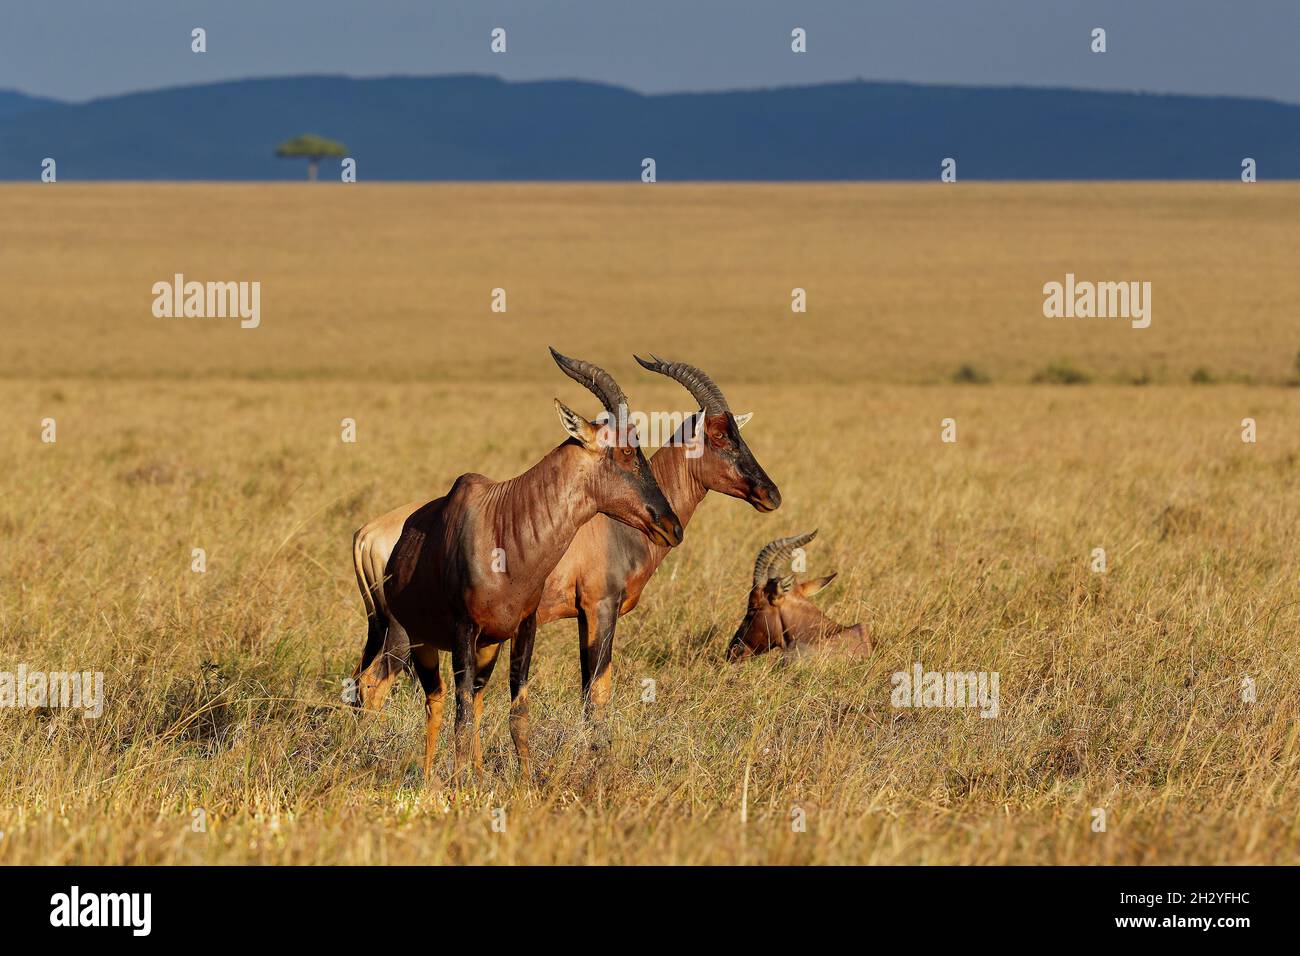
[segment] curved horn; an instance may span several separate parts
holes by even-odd
[[[550,352],[557,365],[570,377],[592,391],[611,415],[618,416],[620,404],[624,409],[624,415],[629,405],[626,395],[609,373],[592,363],[564,356],[551,346]]]
[[[755,565],[753,583],[754,587],[761,587],[774,576],[771,572],[773,565],[780,561],[788,560],[795,548],[803,547],[817,535],[817,529],[807,533],[774,540],[763,547],[759,553]]]
[[[652,354],[650,362],[634,355],[639,364],[648,370],[668,376],[684,386],[709,416],[730,413],[728,404],[721,391],[706,373],[691,365],[679,362],[668,362]]]

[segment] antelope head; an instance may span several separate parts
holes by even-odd
[[[674,547],[682,541],[681,523],[656,482],[640,446],[636,432],[627,425],[628,399],[610,374],[594,364],[564,356],[551,347],[552,357],[566,374],[593,392],[609,414],[610,420],[600,426],[578,415],[557,399],[555,403],[565,430],[585,453],[589,488],[600,513],[640,531],[657,544]]]
[[[860,623],[846,628],[829,619],[808,599],[828,585],[837,573],[796,583],[794,574],[787,571],[794,550],[808,544],[816,534],[816,530],[805,534],[774,540],[758,553],[745,618],[732,639],[727,652],[728,660],[734,662],[775,649],[790,654],[836,652],[862,656],[870,654],[873,644]]]
[[[778,488],[758,463],[740,434],[740,429],[753,414],[733,415],[720,389],[702,370],[684,363],[668,362],[653,354],[650,361],[634,356],[642,367],[673,379],[686,388],[701,408],[693,420],[688,419],[682,433],[699,442],[700,454],[696,464],[698,477],[706,489],[744,500],[761,512],[771,512],[780,506],[781,496]]]

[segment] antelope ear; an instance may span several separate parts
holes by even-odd
[[[805,581],[798,586],[798,593],[804,597],[810,597],[818,593],[831,583],[837,575],[838,572],[833,572],[825,576],[818,578]]]
[[[752,412],[734,416],[738,429],[743,427],[753,416],[753,412]]]
[[[702,410],[696,413],[697,417],[694,426],[691,430],[692,437],[691,440],[696,442],[701,441],[703,437],[706,417],[705,412]]]
[[[693,414],[697,416],[693,426],[689,420],[689,416],[683,424],[684,447],[687,449],[687,458],[699,458],[703,453],[703,448],[705,415],[702,410]]]
[[[562,424],[566,432],[590,451],[601,451],[598,439],[598,427],[569,408],[556,398],[554,402]]]
[[[775,589],[773,603],[777,603],[788,593],[794,588],[794,575],[788,575],[775,581]]]

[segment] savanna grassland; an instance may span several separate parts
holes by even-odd
[[[726,863],[1300,863],[1300,497],[1300,368],[1300,187],[1293,185],[366,186],[76,185],[0,187],[0,669],[103,670],[104,715],[0,708],[0,863]],[[744,436],[785,497],[770,516],[718,495],[706,500],[616,640],[612,748],[593,752],[582,726],[574,623],[552,624],[540,634],[531,683],[535,783],[519,783],[509,740],[503,667],[490,685],[483,729],[487,774],[474,788],[425,787],[415,767],[423,735],[422,699],[404,677],[382,717],[359,719],[342,699],[365,634],[351,563],[351,532],[397,503],[440,494],[464,470],[505,478],[528,467],[563,437],[550,398],[594,415],[595,400],[552,366],[545,344],[606,365],[642,408],[688,410],[685,391],[636,367],[632,351],[691,361],[713,374],[736,410],[756,412]],[[807,571],[841,575],[816,601],[839,621],[868,623],[879,649],[868,662],[724,664],[723,648],[742,615],[752,557],[766,540],[817,526]],[[1041,286],[1070,272],[1082,279],[1151,281],[1153,324],[1043,318]],[[151,285],[180,271],[193,280],[262,281],[261,327],[243,331],[235,320],[154,318]],[[920,661],[928,671],[998,671],[1001,714],[890,707],[890,675]],[[808,290],[808,313],[790,313],[794,286]],[[357,420],[356,444],[340,441],[341,419]],[[940,442],[942,419],[956,419],[957,443]],[[496,287],[507,289],[508,312],[488,310]],[[1242,442],[1242,419],[1256,419],[1258,441]],[[44,418],[56,419],[57,442],[41,443]],[[207,552],[206,573],[190,570],[194,547]],[[1106,549],[1107,571],[1091,571],[1093,548]],[[450,739],[444,732],[438,770],[448,776]]]

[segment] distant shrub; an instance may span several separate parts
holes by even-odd
[[[1091,376],[1082,370],[1077,368],[1067,360],[1061,360],[1050,363],[1044,370],[1039,372],[1033,377],[1032,381],[1037,384],[1072,385],[1079,384],[1088,384],[1091,380]]]
[[[959,384],[987,384],[991,381],[989,377],[973,365],[969,364],[963,364],[952,374],[952,382]]]
[[[1203,366],[1199,366],[1191,373],[1190,380],[1192,384],[1213,384],[1215,379],[1210,370]]]

